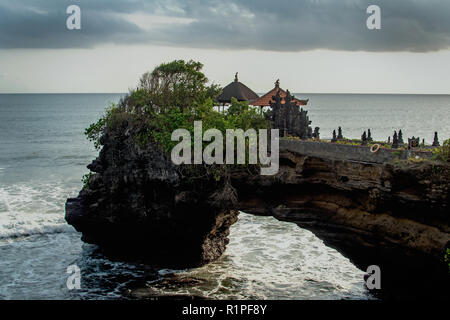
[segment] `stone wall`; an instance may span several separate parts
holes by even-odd
[[[291,151],[299,154],[317,157],[321,157],[339,160],[353,161],[373,163],[383,163],[393,161],[397,159],[403,160],[412,157],[418,156],[421,158],[429,158],[432,153],[428,152],[407,150],[389,149],[381,148],[375,153],[370,152],[370,147],[364,146],[337,144],[336,143],[322,142],[306,141],[296,140],[280,139],[280,150]]]

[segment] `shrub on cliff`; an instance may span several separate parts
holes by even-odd
[[[101,146],[101,137],[107,128],[112,128],[118,124],[117,118],[139,123],[144,127],[161,129],[162,131],[171,130],[165,125],[182,126],[192,114],[193,110],[216,97],[220,92],[220,88],[216,85],[207,85],[208,80],[201,70],[203,66],[200,62],[178,60],[168,63],[163,63],[150,72],[145,73],[141,78],[138,87],[132,90],[116,104],[112,104],[98,121],[85,130],[85,134],[93,142],[98,150]],[[140,140],[146,140],[142,136]],[[157,137],[158,132],[154,132]]]
[[[136,132],[136,143],[143,148],[150,141],[156,142],[164,151],[169,152],[178,142],[171,141],[172,131],[181,128],[187,129],[193,138],[194,126],[194,121],[201,120],[203,132],[211,128],[215,128],[225,133],[226,129],[264,129],[269,127],[269,123],[257,108],[249,106],[247,102],[240,102],[234,99],[226,112],[220,112],[214,109],[214,99],[220,92],[220,88],[215,84],[208,85],[208,78],[201,72],[203,66],[200,62],[176,60],[172,62],[162,64],[150,72],[145,73],[141,78],[138,87],[132,90],[116,104],[107,109],[105,115],[96,122],[86,129],[86,135],[95,145],[98,150],[102,145],[102,135],[107,131],[114,131],[114,128],[120,125],[133,125],[138,128]]]
[[[442,146],[435,149],[433,153],[433,158],[436,160],[444,161],[446,162],[450,162],[450,139],[446,139],[448,140],[445,140]]]
[[[210,98],[188,112],[182,111],[178,108],[172,108],[164,112],[155,114],[149,120],[149,127],[151,130],[147,133],[168,152],[179,142],[170,140],[173,131],[180,128],[187,129],[191,134],[192,140],[194,137],[194,121],[202,120],[202,133],[209,129],[214,128],[220,130],[225,135],[226,129],[242,129],[245,131],[251,128],[257,129],[268,128],[268,122],[256,107],[249,106],[247,102],[240,102],[233,98],[229,108],[224,114],[214,109],[214,101]]]
[[[88,128],[85,129],[85,134],[89,140],[93,142],[95,147],[97,150],[101,148],[101,144],[100,140],[104,130],[109,125],[114,125],[114,119],[120,111],[115,104],[111,104],[111,106],[105,110],[105,114],[95,123],[91,124]]]
[[[191,60],[187,62],[180,60],[176,60],[169,63],[164,63],[155,68],[152,72],[147,72],[141,77],[137,91],[141,92],[143,96],[147,95],[147,105],[151,110],[146,111],[164,112],[169,110],[167,109],[178,108],[181,112],[188,111],[193,111],[194,108],[201,105],[210,98],[215,98],[221,91],[220,87],[214,84],[207,85],[208,81],[207,77],[201,72],[203,64]]]

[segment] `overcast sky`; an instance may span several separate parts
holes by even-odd
[[[205,63],[205,72],[211,81],[224,85],[233,80],[234,73],[239,71],[240,80],[257,92],[264,92],[272,88],[275,80],[280,78],[282,87],[298,93],[328,92],[383,93],[450,93],[450,0],[211,0],[83,0],[0,0],[0,93],[19,92],[124,92],[136,85],[140,75],[160,63],[176,59],[194,59]],[[68,30],[66,26],[67,6],[77,4],[81,9],[81,30]],[[366,27],[367,7],[373,3],[381,8],[381,30],[370,30]]]

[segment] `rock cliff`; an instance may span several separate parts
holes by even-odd
[[[312,231],[328,245],[337,249],[363,270],[372,265],[379,265],[382,271],[383,287],[396,296],[408,296],[414,290],[414,297],[421,294],[428,296],[440,286],[443,294],[449,283],[448,271],[443,261],[444,253],[450,242],[449,196],[450,188],[450,166],[423,161],[409,164],[405,162],[378,164],[313,157],[285,151],[280,157],[281,161],[279,174],[274,177],[255,176],[250,178],[234,175],[233,184],[239,192],[240,206],[242,211],[258,214],[272,215],[278,219],[296,223],[301,227]]]
[[[450,167],[445,164],[434,164],[427,161],[409,164],[405,162],[380,164],[341,160],[283,151],[280,157],[280,170],[276,176],[261,176],[248,170],[233,170],[225,183],[210,176],[183,174],[191,169],[176,167],[158,147],[150,143],[142,148],[136,142],[136,128],[125,125],[103,135],[103,146],[99,156],[89,167],[93,173],[86,186],[75,199],[68,199],[66,205],[66,221],[83,234],[83,241],[97,244],[108,253],[147,260],[153,264],[185,267],[205,264],[222,256],[228,242],[229,227],[237,221],[238,210],[255,214],[272,215],[278,219],[295,223],[313,232],[328,245],[335,248],[364,270],[370,265],[379,265],[382,271],[382,286],[396,297],[414,292],[426,295],[431,291],[438,295],[444,294],[449,282],[448,272],[443,262],[444,252],[450,241],[449,205],[450,179]]]
[[[150,143],[142,148],[136,142],[136,128],[125,125],[107,133],[102,138],[103,147],[98,158],[88,166],[92,173],[87,184],[76,198],[66,200],[66,221],[83,234],[82,241],[97,244],[109,254],[118,255],[124,258],[141,259],[156,265],[187,266],[204,264],[214,260],[221,256],[228,242],[229,227],[237,220],[238,212],[230,209],[234,194],[232,188],[221,195],[224,186],[212,179],[184,179],[182,170],[176,167],[157,146]]]

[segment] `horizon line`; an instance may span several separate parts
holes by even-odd
[[[297,94],[302,95],[309,95],[309,94],[313,95],[317,94],[332,95],[450,95],[450,93],[385,93],[381,92],[371,93],[370,92],[364,93],[356,92],[358,93],[346,92],[308,92],[300,93],[292,92],[292,94],[297,95]],[[54,95],[61,94],[59,95],[72,94],[127,94],[130,92],[0,92],[0,95],[33,95],[46,94],[50,95],[52,94]],[[267,93],[258,93],[256,94],[263,95]]]

